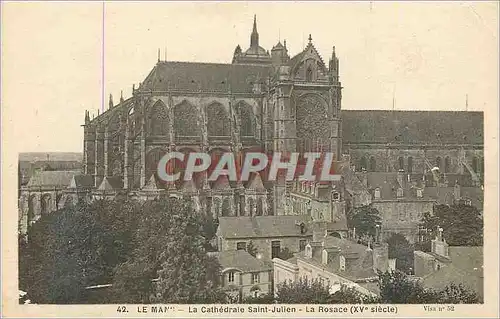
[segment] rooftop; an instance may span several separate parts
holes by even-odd
[[[311,217],[304,215],[290,216],[292,215],[282,215],[280,216],[257,216],[249,217],[245,216],[239,217],[219,217],[219,223],[218,234],[226,239],[235,238],[260,238],[283,237],[288,237],[307,236],[312,234],[309,224],[312,220]],[[305,233],[301,234],[300,222],[305,224]]]

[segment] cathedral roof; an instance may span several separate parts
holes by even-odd
[[[271,67],[267,65],[245,64],[224,64],[208,63],[186,62],[159,62],[153,69],[143,82],[141,89],[148,90],[158,90],[162,91],[173,90],[189,91],[196,92],[200,91],[218,92],[249,93],[253,93],[253,83],[258,82],[263,83],[270,75]]]
[[[343,110],[341,114],[343,125],[343,143],[356,143],[411,144],[483,144],[483,112],[439,111],[399,111],[377,110]]]
[[[79,175],[81,171],[42,171],[34,174],[31,178],[27,185],[29,187],[62,187],[66,188],[70,183],[74,175]]]

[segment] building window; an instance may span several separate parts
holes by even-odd
[[[380,199],[381,195],[380,188],[376,188],[374,191],[374,195],[375,199]]]
[[[365,156],[363,156],[360,161],[360,171],[363,171],[367,169],[367,160]]]
[[[246,242],[238,242],[237,245],[237,250],[246,250]]]
[[[311,82],[313,79],[313,72],[311,67],[308,67],[307,71],[306,72],[306,81]]]
[[[306,246],[307,242],[306,240],[300,240],[299,243],[299,251],[304,251]]]
[[[474,156],[472,160],[472,169],[476,174],[478,171],[478,161],[477,157]]]
[[[399,165],[398,169],[399,171],[403,171],[404,169],[404,161],[403,157],[399,157],[398,160]]]
[[[370,168],[369,166],[370,171],[374,172],[375,170],[376,172],[376,161],[374,157],[372,157],[374,156],[370,157]]]
[[[438,156],[436,159],[436,167],[440,169],[441,169],[441,157]]]
[[[271,258],[277,258],[280,252],[281,248],[280,241],[272,241],[271,244]]]
[[[444,167],[444,171],[445,173],[449,173],[450,172],[450,168],[451,164],[450,157],[446,156],[448,157],[445,157]]]
[[[252,277],[251,283],[253,284],[260,283],[260,274],[258,273],[254,273],[253,272]]]
[[[413,159],[412,157],[408,157],[407,168],[407,172],[411,174],[413,169]]]
[[[235,279],[235,273],[233,272],[229,272],[228,275],[228,283],[234,283]]]

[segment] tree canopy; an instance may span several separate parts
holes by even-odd
[[[374,238],[376,234],[376,225],[380,225],[382,220],[379,212],[376,208],[371,205],[362,205],[364,206],[357,207],[352,210],[351,213],[347,214],[347,223],[349,228],[351,229],[355,228],[356,236],[360,238],[368,236]]]
[[[386,241],[388,244],[388,251],[390,259],[396,259],[396,269],[400,270],[408,274],[410,274],[413,268],[414,260],[414,247],[407,240],[404,235],[397,233],[393,233]]]
[[[146,202],[97,200],[89,204],[70,206],[42,217],[29,229],[29,242],[20,241],[20,289],[27,291],[34,303],[77,303],[104,302],[91,297],[86,287],[96,285],[112,283],[114,302],[148,303],[155,292],[155,287],[164,289],[159,295],[162,302],[173,300],[180,302],[201,296],[219,296],[218,291],[219,265],[217,259],[209,258],[206,253],[206,246],[209,239],[203,236],[214,233],[201,214],[196,214],[190,205],[179,199],[168,198],[164,200]],[[166,286],[164,281],[168,271],[172,272],[169,276],[178,280],[182,279],[192,287],[197,287],[194,292],[183,290],[178,287],[178,294],[165,297]],[[152,285],[153,278],[158,280]]]
[[[442,228],[444,238],[450,246],[483,246],[483,220],[478,209],[476,207],[463,204],[455,205],[435,205],[433,214],[425,213],[420,226],[427,230],[424,237],[424,241],[428,242],[436,237],[438,227]],[[429,243],[426,247],[430,247]]]

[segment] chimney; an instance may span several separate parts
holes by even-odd
[[[379,270],[383,272],[387,271],[389,268],[388,246],[388,244],[386,243],[375,243],[373,246],[372,256],[373,258],[373,269],[375,272]]]
[[[437,229],[437,235],[435,239],[431,241],[431,252],[432,252],[438,255],[448,258],[449,256],[448,246],[449,246],[446,242],[443,237],[443,228],[442,228],[438,226]]]
[[[323,242],[316,242],[314,241],[310,243],[312,250],[312,256],[313,258],[317,258],[322,256],[323,246]]]

